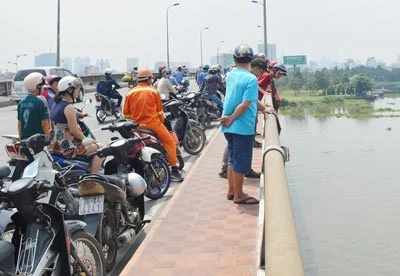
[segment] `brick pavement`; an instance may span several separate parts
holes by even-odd
[[[186,176],[185,180],[181,185],[169,203],[156,220],[145,239],[126,266],[120,275],[151,276],[160,275],[187,276],[191,275],[214,276],[256,275],[257,271],[259,240],[258,242],[259,228],[258,221],[259,205],[237,205],[226,199],[227,187],[227,180],[217,176],[221,166],[221,160],[226,141],[222,133],[217,131],[194,166]],[[259,199],[259,179],[245,179],[244,191]],[[261,165],[261,149],[253,149],[253,168],[259,172]]]

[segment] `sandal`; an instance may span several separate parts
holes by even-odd
[[[259,172],[255,172],[252,168],[245,176],[248,178],[260,178],[261,173]]]
[[[258,204],[259,202],[258,200],[253,197],[249,196],[250,197],[247,197],[239,201],[233,203],[238,204]]]
[[[234,199],[234,195],[227,195],[227,200],[233,200]]]

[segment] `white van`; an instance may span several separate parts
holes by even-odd
[[[62,77],[69,76],[73,76],[78,77],[77,75],[64,68],[60,67],[33,67],[35,68],[24,69],[17,72],[15,76],[12,84],[11,91],[10,100],[18,102],[24,98],[28,93],[24,86],[24,78],[28,75],[33,72],[38,72],[46,77],[52,75],[56,75]],[[82,87],[79,94],[77,101],[82,101],[85,93],[84,88]]]

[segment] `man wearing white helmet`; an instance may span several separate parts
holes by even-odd
[[[42,88],[45,83],[45,79],[43,75],[37,72],[33,72],[26,76],[24,80],[24,87],[28,90],[28,94],[18,105],[18,133],[20,139],[25,139],[33,135],[38,133],[43,134],[50,136],[50,129],[48,109],[44,102],[36,96],[40,95]]]
[[[120,89],[121,87],[112,77],[112,71],[110,68],[106,68],[104,71],[105,80],[106,84],[106,92],[108,97],[119,100],[116,107],[119,108],[121,107],[122,99],[123,99],[122,95],[115,89]]]

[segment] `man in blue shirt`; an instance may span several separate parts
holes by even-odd
[[[200,73],[197,80],[197,84],[199,85],[200,88],[202,86],[204,78],[208,75],[208,71],[210,67],[208,64],[205,64],[202,69],[204,70],[201,72]]]
[[[181,85],[184,77],[186,76],[185,72],[182,70],[182,66],[178,66],[177,69],[178,70],[174,72],[173,76],[175,77],[178,84]]]
[[[229,185],[227,198],[237,204],[257,204],[258,200],[253,197],[249,196],[243,192],[244,175],[251,170],[251,166],[255,124],[255,120],[257,113],[258,85],[257,79],[253,74],[249,72],[249,65],[254,55],[253,49],[248,44],[240,44],[235,48],[233,56],[236,66],[232,71],[228,73],[226,80],[226,93],[223,114],[221,120],[222,130],[228,143],[228,149],[230,153],[230,157],[228,167],[228,181]]]

